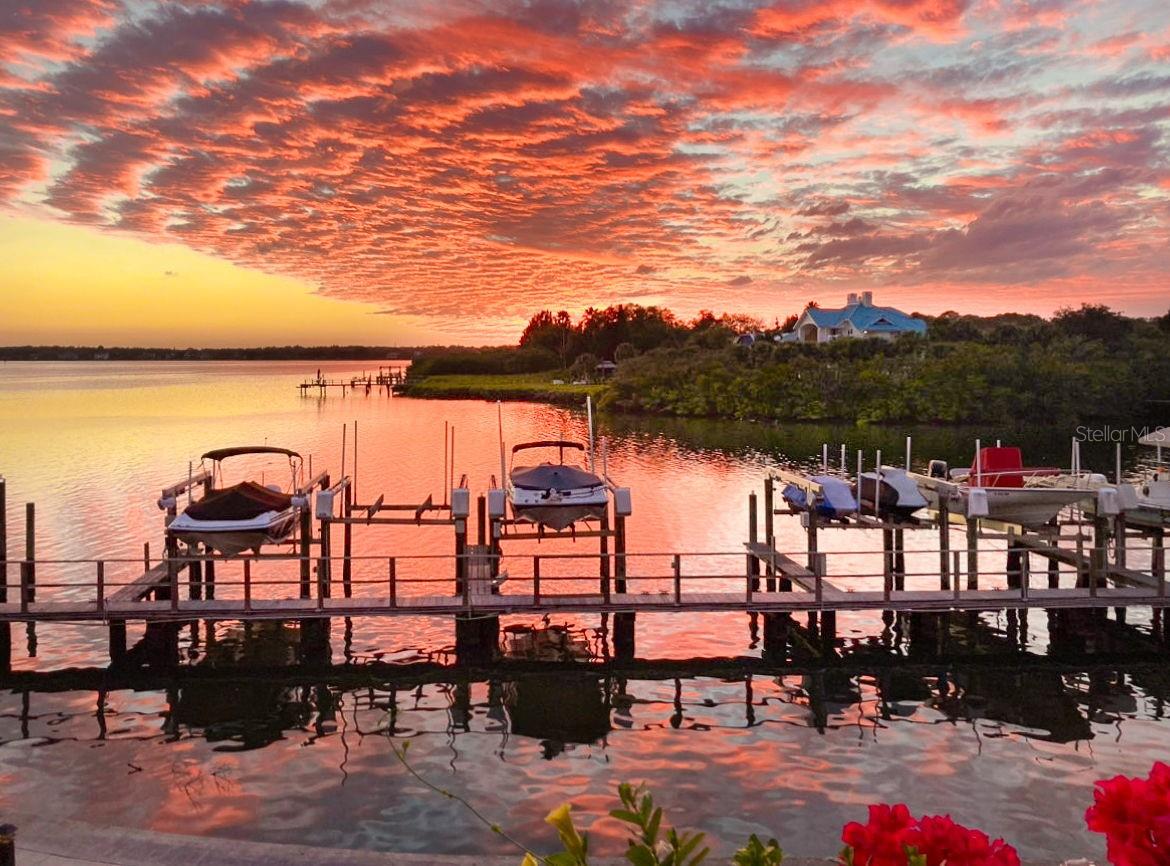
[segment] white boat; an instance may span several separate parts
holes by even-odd
[[[565,450],[585,452],[586,448],[582,443],[565,440],[544,440],[518,444],[512,448],[512,460],[514,464],[518,453],[543,449],[558,449],[558,462],[547,461],[531,465],[513,465],[509,471],[507,492],[515,519],[561,531],[582,520],[599,519],[604,515],[608,506],[608,489],[606,483],[597,475],[585,468],[565,463]]]
[[[1029,479],[1051,478],[1061,476],[1061,470],[1051,467],[1023,467],[1020,448],[995,446],[980,449],[970,470],[947,471],[945,461],[931,460],[929,474],[907,473],[918,485],[930,507],[937,510],[943,502],[950,512],[1024,526],[1038,526],[1048,523],[1068,506],[1093,499],[1097,492],[1087,486],[1049,486],[1045,484],[1028,484]]]
[[[1170,427],[1162,427],[1139,438],[1138,444],[1157,449],[1154,466],[1145,472],[1138,482],[1118,484],[1118,510],[1124,512],[1126,521],[1130,524],[1152,528],[1170,527],[1170,468],[1162,460],[1162,449],[1170,446]]]
[[[1098,491],[1098,498],[1087,503],[1084,510],[1091,515],[1101,513],[1110,517],[1123,513],[1128,524],[1149,528],[1170,527],[1170,468],[1162,462],[1161,448],[1170,447],[1170,428],[1160,428],[1139,438],[1137,443],[1157,449],[1157,456],[1153,467],[1136,481],[1121,481],[1121,452],[1119,447],[1114,482],[1099,474],[1086,474],[1081,477],[1083,483]]]
[[[200,545],[228,556],[236,556],[247,550],[258,552],[263,545],[283,542],[294,532],[301,509],[308,507],[307,498],[282,491],[279,486],[262,484],[247,480],[229,486],[213,489],[202,498],[190,503],[166,528],[167,535],[189,545]],[[201,457],[214,463],[212,478],[221,477],[221,461],[233,457],[251,454],[281,454],[288,457],[294,483],[301,455],[287,449],[265,446],[243,446],[209,451]],[[167,507],[168,503],[160,502],[160,508]]]

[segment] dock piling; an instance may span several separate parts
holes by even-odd
[[[601,516],[599,539],[599,574],[602,584],[608,586],[611,574],[611,568],[608,539],[610,534],[609,517],[609,509],[607,505]]]
[[[978,519],[968,516],[966,523],[967,567],[967,590],[978,590]]]
[[[748,535],[749,543],[753,545],[758,543],[758,506],[757,495],[755,491],[751,491],[749,495],[748,524]],[[760,570],[758,560],[754,555],[748,555],[746,559],[747,575],[749,580],[750,590],[754,592],[759,590],[759,579]]]
[[[25,558],[21,568],[21,612],[27,612],[29,604],[35,602],[36,598],[35,541],[35,504],[30,502],[26,504],[25,544]]]
[[[7,583],[8,573],[7,519],[6,490],[6,479],[0,475],[0,603],[6,603],[8,599],[8,587]]]
[[[764,529],[765,543],[769,549],[774,549],[775,544],[774,521],[775,516],[774,495],[774,478],[770,475],[765,479],[764,490]],[[766,578],[765,585],[768,592],[776,591],[776,572],[774,558],[769,558],[766,568]]]
[[[0,476],[0,603],[8,603],[8,572],[6,482],[3,476]],[[0,674],[7,673],[11,667],[11,626],[7,621],[0,625]]]
[[[614,650],[616,658],[620,660],[632,660],[636,653],[636,614],[632,612],[617,612],[614,616]]]
[[[16,861],[15,856],[15,842],[16,826],[9,824],[0,824],[0,866],[15,866]]]
[[[627,588],[625,579],[627,575],[627,541],[625,515],[615,514],[614,529],[614,564],[615,586],[618,593],[625,593]]]
[[[947,591],[950,587],[950,524],[949,503],[946,497],[940,493],[938,500],[939,541],[940,561],[940,590]]]

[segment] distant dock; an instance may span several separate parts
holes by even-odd
[[[315,378],[307,379],[296,386],[303,397],[312,394],[324,396],[331,391],[340,390],[343,396],[350,392],[367,394],[384,392],[388,395],[392,394],[394,388],[404,383],[406,376],[406,366],[395,365],[378,368],[377,373],[365,373],[345,379],[332,379],[319,375]]]

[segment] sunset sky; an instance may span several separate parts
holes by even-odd
[[[290,342],[511,342],[533,310],[627,302],[666,305],[687,316],[702,308],[784,317],[812,298],[833,307],[851,290],[873,289],[878,301],[928,313],[1033,311],[1099,301],[1138,316],[1165,313],[1170,302],[1170,3],[1146,2],[895,0],[800,2],[372,2],[139,2],[135,0],[0,0],[0,344],[66,342],[171,345],[237,345]]]

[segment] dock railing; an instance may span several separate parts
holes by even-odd
[[[5,619],[135,618],[137,611],[205,616],[214,610],[222,618],[259,611],[325,611],[345,599],[358,599],[373,613],[433,606],[454,609],[497,608],[511,601],[527,609],[571,608],[582,604],[619,605],[639,599],[653,602],[655,609],[738,603],[744,606],[787,599],[786,603],[819,610],[885,604],[971,605],[980,602],[1043,607],[1046,600],[1096,599],[1102,593],[1119,603],[1160,603],[1167,595],[1165,567],[1160,549],[1149,549],[1149,571],[1139,569],[1146,548],[1129,548],[1130,569],[1108,565],[1104,548],[1084,548],[1082,552],[1034,543],[1026,548],[953,548],[949,585],[943,587],[938,569],[923,569],[921,562],[938,562],[939,548],[915,548],[898,555],[887,549],[826,551],[774,550],[753,554],[761,569],[744,568],[745,551],[594,552],[501,554],[490,553],[324,556],[272,553],[236,557],[179,555],[153,562],[139,558],[4,560],[0,613]],[[1007,552],[1007,567],[963,571],[971,558]],[[1038,587],[1033,555],[1047,561]],[[304,581],[304,568],[317,570],[317,580]],[[328,579],[339,572],[348,579]]]

